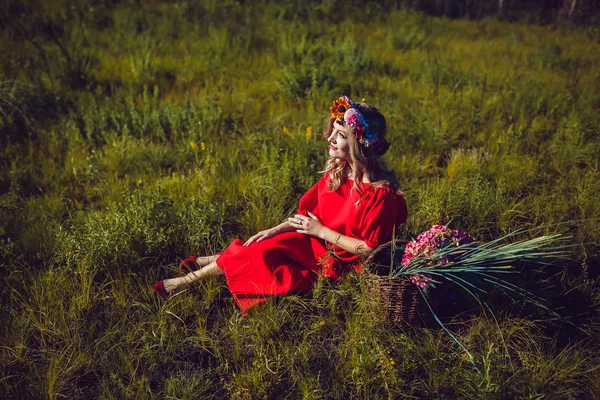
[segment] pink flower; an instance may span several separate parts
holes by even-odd
[[[448,245],[459,246],[465,243],[470,243],[472,240],[468,233],[456,230],[452,230],[446,226],[442,225],[432,225],[430,229],[417,235],[416,239],[406,244],[401,264],[406,265],[416,257],[430,257],[435,255],[436,250]],[[422,288],[426,286],[431,280],[429,276],[418,274],[410,276],[411,282]],[[441,265],[447,264],[449,261],[447,257],[443,256],[432,259],[429,263],[430,266]]]
[[[427,284],[429,282],[432,280],[429,276],[418,274],[414,275],[413,274],[410,278],[411,282],[421,288],[424,288]]]
[[[353,108],[351,108],[346,111],[344,115],[344,119],[350,126],[355,127],[359,124],[360,120],[360,117],[357,110]]]

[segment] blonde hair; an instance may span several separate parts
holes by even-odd
[[[351,169],[354,173],[354,184],[353,188],[362,196],[362,192],[359,183],[363,181],[365,173],[367,173],[372,187],[388,187],[397,193],[401,193],[398,180],[395,175],[394,171],[390,169],[380,155],[376,153],[373,149],[365,147],[359,142],[354,134],[350,134],[348,138],[350,146],[350,162],[346,160],[337,158],[331,158],[326,162],[324,174],[329,174],[330,178],[328,185],[328,190],[335,191],[345,183],[348,174]],[[358,103],[357,109],[369,123],[369,127],[378,133],[381,137],[385,137],[386,133],[386,124],[385,117],[374,107],[366,103]],[[333,125],[336,119],[331,116],[327,121],[324,136],[328,140],[333,130]],[[347,126],[343,120],[336,120],[343,126]]]

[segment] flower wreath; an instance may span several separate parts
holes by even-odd
[[[340,121],[344,121],[352,130],[362,145],[373,150],[379,155],[383,155],[388,149],[390,145],[385,138],[381,137],[379,133],[370,129],[367,121],[357,108],[358,104],[353,101],[347,96],[343,96],[333,101],[333,105],[330,109],[332,117]]]

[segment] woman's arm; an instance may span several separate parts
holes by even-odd
[[[374,249],[367,246],[365,241],[347,236],[337,232],[321,224],[315,215],[309,212],[309,217],[298,214],[288,219],[289,225],[298,232],[321,238],[322,239],[334,244],[352,253],[366,258]]]
[[[367,246],[365,241],[344,235],[324,226],[323,226],[321,231],[318,235],[318,237],[342,248],[354,254],[358,255],[362,257],[368,257],[374,249]]]
[[[255,242],[257,243],[264,240],[277,235],[281,233],[293,231],[296,230],[289,223],[289,221],[285,221],[280,224],[272,228],[265,230],[259,232],[247,240],[244,244],[244,246],[248,246]]]

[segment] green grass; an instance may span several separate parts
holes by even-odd
[[[407,11],[327,1],[319,5],[221,2],[151,2],[142,9],[128,2],[87,2],[76,4],[57,2],[10,2],[2,7],[0,85],[0,300],[5,317],[0,330],[0,392],[3,398],[379,398],[590,398],[600,394],[599,296],[600,190],[600,96],[600,46],[595,28],[526,25],[486,19],[479,21],[438,19]],[[519,282],[547,299],[554,309],[591,334],[587,335],[544,314],[489,293],[499,324],[462,301],[441,317],[471,352],[481,374],[444,330],[415,328],[399,331],[380,324],[382,316],[365,301],[363,276],[352,275],[334,285],[322,280],[310,297],[289,297],[258,306],[242,319],[222,280],[208,280],[165,301],[151,297],[148,290],[157,279],[180,274],[176,264],[188,254],[221,252],[235,236],[245,238],[292,215],[300,197],[318,178],[327,156],[321,133],[331,100],[343,94],[366,99],[387,115],[391,148],[386,157],[399,176],[411,213],[403,233],[408,239],[435,223],[447,223],[487,240],[521,229],[547,226],[540,234],[569,233],[576,248],[570,262],[541,270],[525,264]]]

